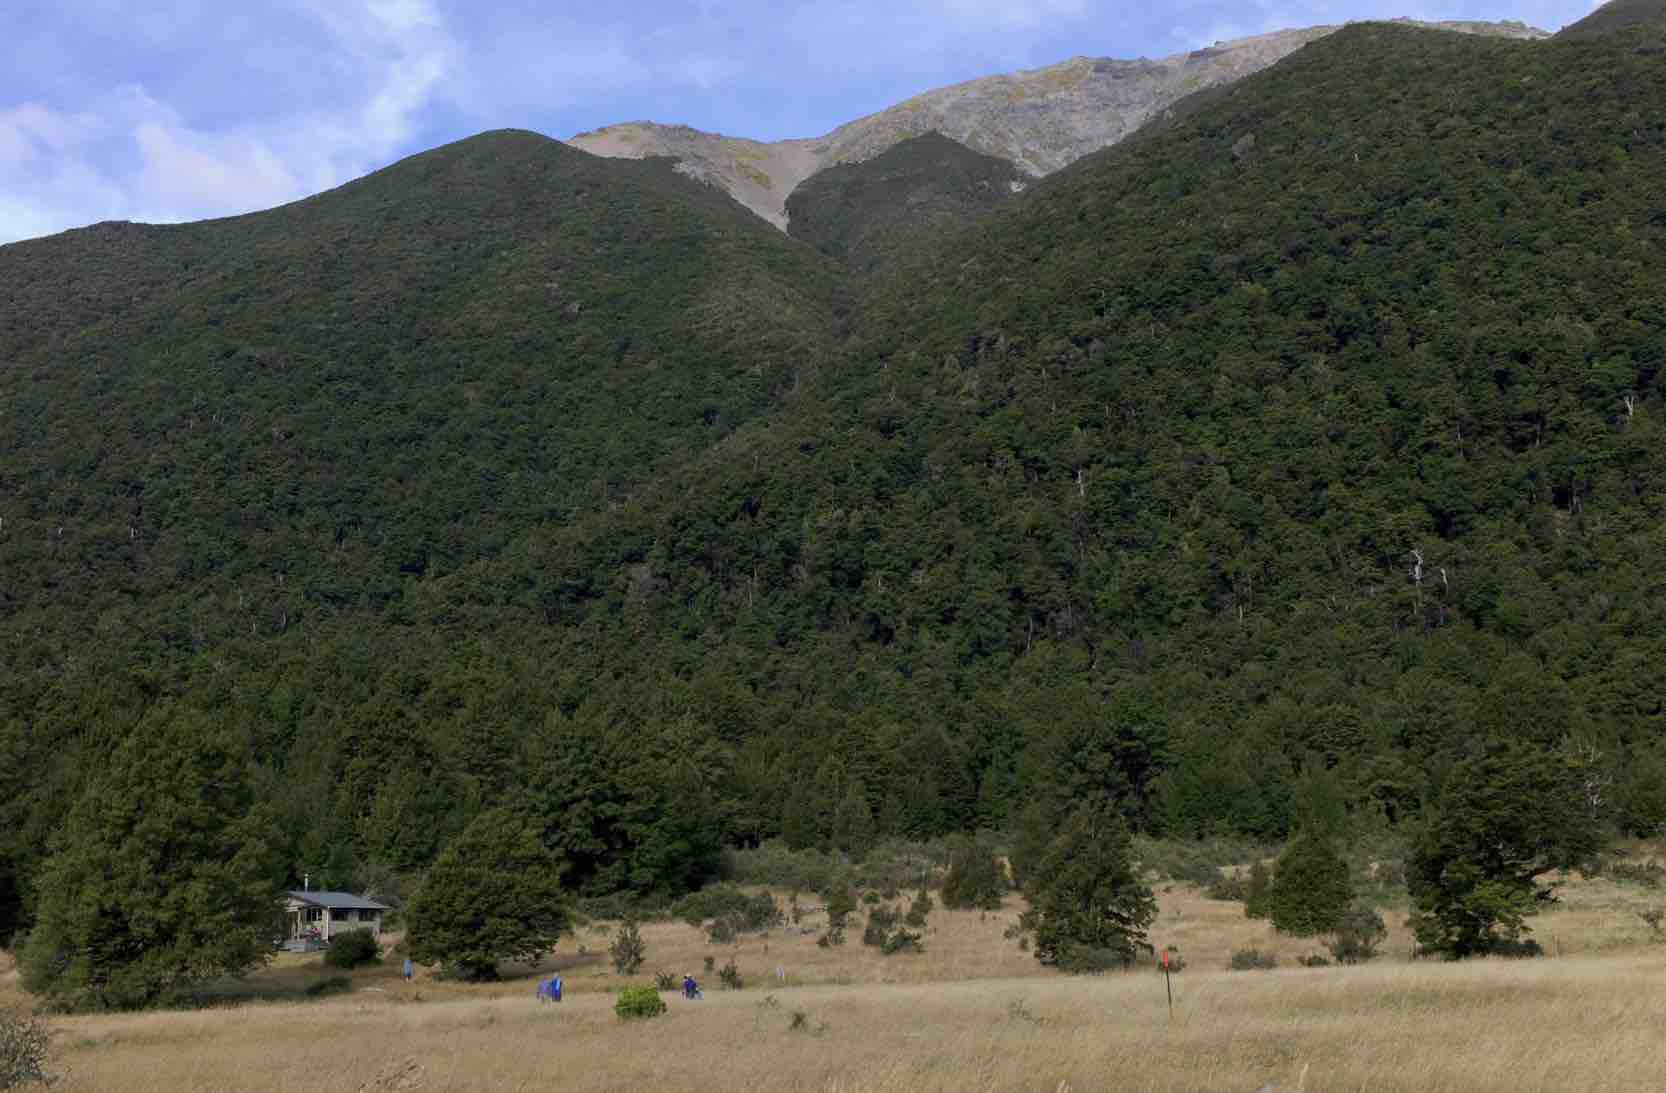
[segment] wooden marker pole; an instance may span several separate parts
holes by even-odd
[[[1168,1003],[1169,1018],[1172,1022],[1173,1012],[1173,1004],[1171,970],[1168,950],[1165,948],[1162,953],[1162,965],[1164,972]]]

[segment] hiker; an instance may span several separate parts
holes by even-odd
[[[405,982],[411,982],[414,977],[414,966],[411,959],[408,957],[404,959],[402,967],[402,976]]]
[[[686,974],[683,978],[683,992],[686,999],[692,1000],[701,997],[700,989],[697,983],[691,975]]]
[[[550,981],[550,995],[552,1001],[558,1003],[562,1001],[563,991],[563,982],[559,976],[554,976]]]

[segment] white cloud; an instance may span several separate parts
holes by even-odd
[[[357,92],[346,92],[351,104],[341,111],[275,117],[225,130],[193,127],[180,112],[136,86],[107,92],[82,111],[64,112],[31,102],[0,112],[0,243],[103,219],[171,221],[232,214],[280,204],[347,181],[387,161],[413,138],[416,118],[455,68],[457,53],[431,0],[362,0],[356,5],[304,0],[305,11],[325,25],[333,48],[351,59],[351,70],[359,75]]]

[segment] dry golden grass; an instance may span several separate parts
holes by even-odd
[[[1666,897],[1601,881],[1570,882],[1566,907],[1536,920],[1539,938],[1561,940],[1561,959],[1409,964],[1401,913],[1387,915],[1394,930],[1381,961],[1369,967],[1309,970],[1290,965],[1317,944],[1278,938],[1263,924],[1244,920],[1239,905],[1211,901],[1184,887],[1163,891],[1153,942],[1177,946],[1190,965],[1176,980],[1176,1014],[1169,1020],[1160,976],[1149,969],[1092,979],[1049,974],[1000,935],[1015,913],[934,912],[926,954],[884,957],[852,940],[842,949],[819,949],[811,936],[772,935],[716,948],[683,924],[647,924],[648,972],[701,972],[702,956],[735,957],[749,989],[723,992],[709,975],[707,1000],[690,1003],[672,995],[666,1018],[623,1024],[612,1014],[605,932],[582,931],[557,957],[570,993],[559,1007],[536,1003],[528,976],[486,986],[401,980],[392,965],[354,974],[354,994],[316,1002],[262,1001],[203,1011],[60,1019],[55,1064],[68,1091],[308,1091],[753,1089],[837,1093],[993,1090],[1256,1090],[1271,1082],[1281,1089],[1418,1091],[1639,1090],[1666,1087],[1666,945],[1654,945],[1636,909]],[[253,979],[244,990],[269,996],[292,992],[326,974],[313,958],[290,958]],[[1222,971],[1232,950],[1253,946],[1274,950],[1284,966],[1270,973]],[[16,977],[0,963],[0,1005],[17,1001]],[[804,1013],[807,1029],[791,1030],[794,1011]]]

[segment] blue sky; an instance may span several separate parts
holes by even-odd
[[[1227,38],[1287,27],[1387,17],[1517,19],[1553,30],[1588,13],[1593,0],[1020,0],[653,0],[622,3],[514,0],[5,0],[0,43],[0,243],[108,219],[177,221],[265,208],[328,188],[407,155],[484,129],[514,126],[561,137],[620,120],[651,119],[763,139],[814,135],[932,87],[1075,56],[1157,57]]]

